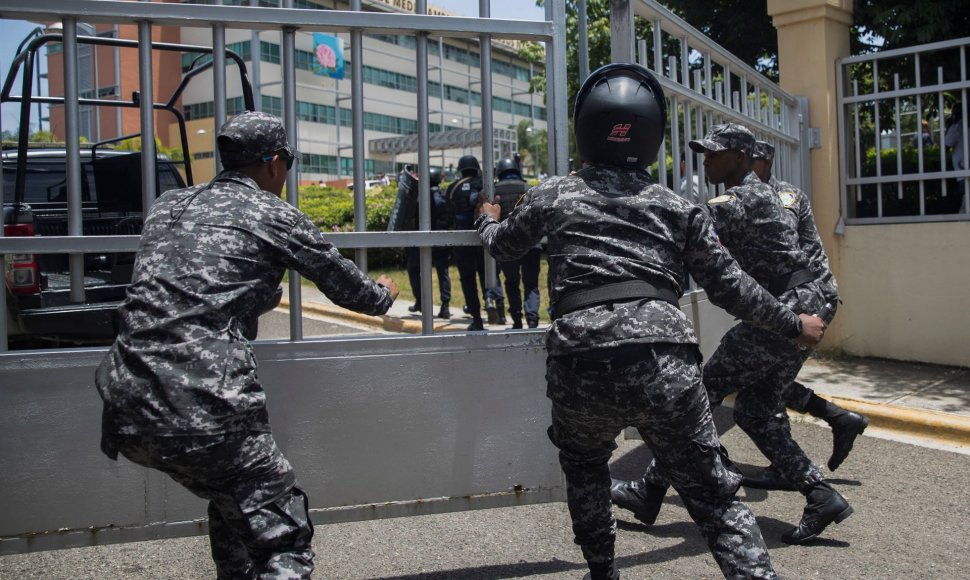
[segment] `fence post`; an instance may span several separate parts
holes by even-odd
[[[780,84],[784,91],[809,98],[809,126],[821,129],[820,148],[811,150],[811,191],[805,191],[811,197],[816,223],[833,271],[838,280],[840,272],[841,238],[834,233],[840,218],[840,200],[841,196],[838,112],[837,60],[850,54],[850,28],[852,24],[853,0],[768,0],[768,11],[778,32]],[[844,335],[838,316],[827,333],[826,345],[835,346],[841,343]]]

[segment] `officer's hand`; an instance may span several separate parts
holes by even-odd
[[[814,347],[823,339],[824,332],[827,327],[826,323],[819,317],[806,314],[799,314],[803,327],[801,335],[795,339],[798,344],[807,347]]]
[[[399,294],[399,290],[395,282],[389,277],[385,275],[380,275],[376,281],[379,284],[389,289],[391,294],[392,300],[396,300]]]
[[[497,221],[500,219],[501,207],[498,203],[501,197],[497,195],[494,198],[494,203],[489,203],[484,195],[479,195],[479,203],[475,211],[475,220],[481,215],[488,215]]]

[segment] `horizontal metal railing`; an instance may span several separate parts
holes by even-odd
[[[839,84],[838,108],[841,142],[842,213],[847,224],[865,224],[967,220],[970,195],[970,173],[968,169],[967,100],[968,79],[967,54],[970,37],[843,58],[836,63]]]

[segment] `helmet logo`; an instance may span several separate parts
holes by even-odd
[[[631,140],[627,135],[632,125],[628,123],[627,124],[617,123],[613,128],[607,140],[618,142],[627,142]]]

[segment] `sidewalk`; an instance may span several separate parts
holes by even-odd
[[[950,449],[970,454],[970,368],[955,367],[872,358],[848,357],[831,358],[824,355],[807,361],[799,375],[798,380],[843,407],[866,415],[871,421],[866,434]],[[397,301],[384,316],[371,316],[358,314],[336,306],[314,288],[302,286],[303,311],[334,320],[341,320],[387,332],[422,333],[421,313],[408,313],[409,301]],[[463,331],[472,319],[457,309],[452,309],[451,320],[434,319],[434,332]],[[486,325],[486,331],[511,331],[510,319],[508,325]],[[814,420],[791,411],[796,420]],[[288,306],[285,297],[280,306]]]

